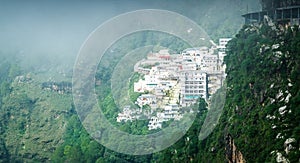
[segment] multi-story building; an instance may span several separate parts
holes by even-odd
[[[210,72],[211,71],[216,71],[220,70],[217,68],[219,67],[218,60],[218,56],[216,55],[204,55],[201,60],[200,65],[201,70],[204,71]]]
[[[195,64],[197,70],[208,71],[217,71],[219,66],[218,63],[218,55],[216,55],[214,49],[212,48],[210,49],[206,47],[200,47],[198,48],[191,48],[187,49],[182,52],[182,57],[184,61],[190,61],[191,63],[183,63],[183,65],[188,65]]]
[[[221,38],[220,40],[219,38],[218,53],[218,62],[219,70],[223,72],[225,72],[226,67],[227,66],[223,64],[224,60],[224,58],[226,55],[226,46],[231,39],[232,38]]]
[[[197,99],[201,97],[205,99],[207,99],[207,74],[203,72],[199,71],[181,71],[180,74],[180,81],[181,85],[180,96],[180,103],[182,106],[186,106],[196,102]]]
[[[180,120],[183,117],[181,113],[180,115],[180,109],[178,105],[176,104],[169,104],[168,106],[167,104],[162,112],[157,112],[156,116],[151,117],[148,125],[148,129],[150,130],[155,129],[162,128],[162,123],[166,121],[168,121],[172,119],[176,120]]]
[[[223,61],[224,57],[226,54],[226,47],[227,43],[232,39],[230,38],[222,38],[218,40],[220,41],[219,42],[218,51],[219,59]]]
[[[165,106],[164,110],[163,114],[164,112],[164,118],[168,120],[173,119],[180,119],[179,116],[179,108],[177,104],[170,104],[166,106]]]

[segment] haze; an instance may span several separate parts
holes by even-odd
[[[52,1],[16,1],[2,0],[0,3],[0,55],[16,55],[28,65],[52,64],[63,65],[70,67],[73,65],[77,54],[82,44],[91,32],[98,26],[105,21],[119,14],[130,11],[140,9],[150,8],[171,10],[177,12],[186,16],[200,24],[210,35],[214,35],[213,30],[208,29],[219,28],[218,21],[224,19],[229,19],[230,14],[238,12],[242,14],[250,10],[257,10],[258,1],[227,0],[223,1],[219,0],[180,1],[176,0],[159,1],[133,0],[101,1]],[[233,17],[232,19],[236,19],[235,30],[239,28],[243,22],[242,17]],[[226,9],[226,14],[220,13]]]

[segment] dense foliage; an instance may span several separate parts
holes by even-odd
[[[183,137],[176,143],[163,151],[154,154],[142,156],[134,156],[117,153],[110,150],[104,147],[91,138],[82,126],[79,120],[75,115],[71,117],[68,123],[65,134],[64,139],[65,141],[63,145],[56,149],[51,159],[55,162],[118,162],[176,162],[181,161],[186,162],[191,161],[198,162],[197,152],[199,149],[199,144],[201,144],[198,138],[199,133],[202,125],[206,116],[207,110],[207,105],[203,99],[200,99],[198,108],[197,117],[193,124],[184,137]],[[131,132],[128,129],[127,132]]]
[[[59,94],[58,92],[45,90],[42,89],[42,83],[33,79],[35,75],[21,71],[19,63],[15,56],[1,58],[0,65],[0,124],[0,162],[23,162],[34,161],[39,162],[49,160],[54,147],[61,143],[61,138],[63,134],[65,118],[68,118],[70,114],[74,114],[71,104],[70,95]]]
[[[275,161],[277,152],[281,153],[292,162],[296,162],[299,158],[299,127],[298,123],[300,116],[299,102],[300,96],[299,88],[300,70],[299,64],[300,44],[300,31],[298,26],[283,29],[269,23],[258,26],[246,26],[237,34],[236,39],[230,41],[228,55],[225,62],[227,66],[227,75],[228,93],[226,110],[228,110],[227,118],[230,118],[227,123],[228,131],[235,140],[238,147],[243,153],[247,161],[256,162]],[[292,143],[293,149],[289,149],[287,153],[283,151],[287,148],[285,142],[289,138],[293,138],[297,141]]]
[[[228,47],[228,54],[225,59],[227,78],[227,92],[226,103],[223,114],[218,125],[213,133],[207,140],[208,144],[215,149],[216,153],[203,152],[208,154],[203,160],[218,160],[223,162],[226,155],[227,161],[234,161],[231,156],[233,151],[224,148],[228,145],[225,140],[228,136],[232,137],[237,148],[242,154],[245,160],[249,162],[274,162],[278,159],[283,157],[291,162],[299,162],[299,126],[300,110],[299,105],[300,93],[299,89],[300,69],[299,65],[300,43],[300,31],[298,26],[285,28],[276,26],[269,22],[259,25],[244,26],[234,39],[229,42]],[[296,140],[289,144],[287,142],[288,138]]]

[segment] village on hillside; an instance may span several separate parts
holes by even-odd
[[[170,54],[168,50],[161,50],[157,53],[149,53],[146,58],[136,63],[134,67],[134,71],[143,77],[134,83],[134,92],[141,94],[135,101],[136,109],[129,106],[122,108],[122,112],[118,114],[117,122],[138,120],[141,117],[146,116],[149,120],[148,129],[150,130],[162,128],[162,123],[171,120],[180,120],[184,114],[181,108],[190,106],[196,102],[200,98],[204,98],[209,104],[210,97],[221,87],[226,76],[225,71],[225,65],[223,63],[224,56],[226,55],[226,45],[231,38],[223,38],[219,40],[219,44],[211,47],[197,47],[185,49],[179,54]]]

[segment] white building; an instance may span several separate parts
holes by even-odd
[[[204,55],[201,60],[200,65],[200,69],[203,71],[217,71],[218,69],[218,56],[216,55]]]
[[[198,70],[207,71],[217,71],[218,69],[218,55],[216,54],[215,53],[213,48],[209,49],[208,47],[200,47],[198,48],[191,48],[187,49],[182,52],[182,55],[184,62],[182,62],[183,66],[186,65],[187,67],[187,65],[191,66],[192,63],[196,65],[196,69]],[[185,61],[189,61],[191,63],[189,63]],[[185,70],[184,67],[183,70]],[[191,68],[190,70],[192,70]]]
[[[180,120],[183,117],[181,113],[180,115],[179,109],[180,110],[179,106],[176,104],[168,104],[170,105],[166,105],[163,111],[164,112],[157,112],[157,115],[152,117],[151,118],[148,125],[148,129],[150,130],[155,129],[162,128],[162,123],[166,121],[168,121],[172,119],[176,120]]]
[[[219,40],[219,44],[218,49],[226,49],[226,47],[227,43],[233,38],[220,38]]]
[[[143,92],[148,92],[155,93],[158,88],[165,90],[169,90],[170,89],[175,85],[176,85],[177,81],[173,80],[168,80],[171,76],[175,76],[168,73],[170,72],[164,69],[161,69],[157,67],[152,67],[149,73],[149,74],[144,76],[144,80],[140,79],[138,82],[134,83],[134,92],[145,93]]]
[[[151,118],[148,125],[148,130],[159,129],[157,128],[162,128],[162,122],[160,118],[153,116],[155,117],[151,117]]]
[[[150,70],[149,74],[144,76],[145,79],[143,81],[141,78],[138,82],[134,83],[134,92],[139,92],[141,93],[147,91],[152,91],[157,87],[159,80],[159,75],[158,75],[159,73],[157,69],[157,67],[152,67]]]
[[[184,116],[180,112],[180,107],[189,106],[194,103],[197,102],[198,98],[204,98],[205,100],[209,100],[209,96],[213,94],[222,86],[222,82],[225,77],[224,67],[221,66],[225,55],[225,50],[227,42],[231,39],[228,38],[220,39],[218,48],[215,46],[210,48],[206,47],[189,48],[185,50],[180,54],[170,55],[167,50],[160,51],[159,53],[152,53],[147,56],[147,59],[143,59],[135,65],[135,71],[144,74],[144,79],[140,79],[138,82],[134,83],[134,92],[145,93],[138,97],[135,103],[139,106],[141,111],[124,109],[123,113],[120,113],[117,119],[118,122],[131,120],[135,119],[142,114],[150,119],[148,126],[149,130],[161,128],[163,123],[172,119],[179,120]],[[145,105],[150,105],[150,110],[146,109]],[[157,113],[154,117],[153,113]]]
[[[130,106],[125,106],[123,110],[123,112],[119,113],[118,112],[117,122],[125,121],[123,122],[131,121],[137,117],[132,115],[133,114],[134,114],[133,110],[130,109]]]
[[[145,106],[143,105],[148,105],[153,109],[157,108],[156,107],[157,102],[156,100],[156,96],[151,94],[143,94],[137,98],[136,104],[140,106],[141,107]]]
[[[212,50],[207,47],[198,47],[194,48],[190,48],[186,49],[182,52],[182,54],[184,57],[193,56],[191,57],[195,58],[202,55],[212,54],[213,52]]]
[[[220,60],[224,61],[223,60],[225,55],[226,57],[226,47],[227,43],[232,39],[230,38],[221,38],[220,40],[219,38],[219,42],[218,51],[220,52],[218,52]]]
[[[179,113],[179,108],[177,104],[170,104],[166,106],[165,105],[164,112],[164,119],[170,120],[171,119],[176,119],[174,118],[178,117]]]
[[[201,97],[205,99],[207,99],[207,74],[203,72],[199,71],[181,71],[180,74],[181,91],[180,92],[180,103],[182,106],[186,106],[196,102],[197,99]]]
[[[185,59],[182,63],[182,70],[185,71],[196,71],[197,69],[197,63],[191,59]]]

